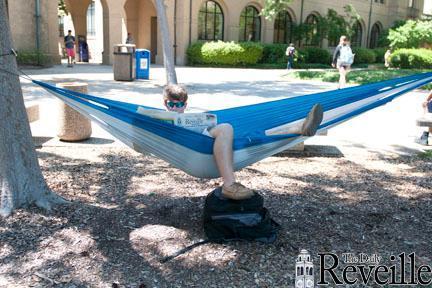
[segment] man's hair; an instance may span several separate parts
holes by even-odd
[[[164,99],[165,100],[173,100],[186,102],[188,98],[188,95],[186,89],[181,85],[174,84],[170,84],[166,86],[165,85],[163,93]]]
[[[348,37],[344,35],[340,37],[340,42],[348,41]]]
[[[71,33],[73,31],[69,30],[68,29],[68,33]]]

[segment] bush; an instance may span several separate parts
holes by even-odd
[[[298,62],[301,63],[312,63],[327,64],[331,63],[331,56],[329,52],[325,49],[313,47],[306,47],[308,48],[301,49],[298,54]]]
[[[240,43],[216,41],[218,42],[198,42],[191,45],[187,51],[188,63],[192,65],[197,64],[225,65],[232,66],[237,66],[255,64],[262,58],[263,48],[259,43],[249,42],[242,42]]]
[[[260,63],[279,63],[277,64],[287,63],[287,57],[285,54],[286,50],[288,46],[287,44],[262,44],[263,48],[263,55],[261,61],[260,59]]]
[[[355,54],[354,63],[357,64],[368,64],[375,63],[376,57],[375,53],[370,49],[365,48],[361,48],[355,47],[357,48],[353,48],[353,53]]]
[[[33,51],[18,51],[17,54],[17,63],[20,65],[45,66],[49,66],[52,65],[52,60],[50,56],[39,51],[35,50]]]
[[[390,58],[390,62],[392,66],[399,68],[412,69],[432,69],[432,50],[424,49],[400,49],[393,52]]]
[[[375,53],[375,63],[384,63],[384,56],[387,50],[387,48],[376,48],[371,50]]]

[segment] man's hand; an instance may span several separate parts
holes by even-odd
[[[331,64],[333,68],[336,68],[336,65],[333,63]]]

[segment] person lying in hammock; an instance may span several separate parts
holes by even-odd
[[[233,137],[234,133],[233,128],[229,123],[223,123],[211,128],[205,129],[202,133],[215,139],[213,149],[213,153],[218,170],[223,180],[222,195],[227,198],[237,200],[247,199],[254,195],[252,190],[237,182],[234,174],[233,161]],[[293,127],[272,129],[265,133],[268,135],[287,134],[300,134],[306,136],[313,136],[316,132],[323,118],[323,110],[320,104],[315,104],[304,121]],[[182,85],[167,85],[164,89],[164,105],[168,111],[180,113],[184,113],[187,106],[188,94]]]

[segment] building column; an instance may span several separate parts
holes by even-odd
[[[113,49],[114,45],[124,43],[127,36],[126,19],[126,14],[124,9],[124,5],[127,0],[106,0],[102,1],[104,12],[104,43],[103,60],[103,64],[113,64]]]

